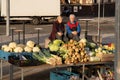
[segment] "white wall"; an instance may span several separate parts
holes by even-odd
[[[10,0],[10,8],[11,12],[10,10],[10,16],[55,16],[60,15],[60,0]],[[2,0],[2,14],[1,12],[2,16],[6,16],[6,0]]]

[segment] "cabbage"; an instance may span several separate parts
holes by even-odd
[[[90,43],[90,47],[92,48],[96,48],[97,45],[94,43]]]
[[[25,45],[23,44],[17,44],[17,47],[25,48]]]
[[[89,54],[91,57],[96,55],[96,53],[94,52],[90,52]]]
[[[25,44],[28,46],[32,48],[35,46],[35,42],[31,41],[29,41]]]
[[[48,45],[49,48],[53,43],[51,41]]]
[[[7,46],[7,47],[4,48],[4,51],[7,52],[12,52],[12,48],[11,48]]]
[[[108,50],[102,50],[102,53],[105,54],[110,53],[106,51]]]
[[[102,50],[102,48],[100,46],[98,49],[98,52],[101,52]]]
[[[62,48],[61,46],[59,52],[62,53],[67,53],[68,52],[67,48],[62,46]]]
[[[65,44],[64,43],[62,40],[54,40],[53,43],[49,43],[48,48],[49,46],[50,51],[58,51],[61,45]]]
[[[23,52],[23,48],[19,47],[16,47],[14,50],[15,53],[22,53]]]
[[[1,49],[4,50],[6,48],[8,48],[8,45],[3,45]]]
[[[40,48],[38,47],[34,47],[33,50],[34,53],[39,53],[40,52]]]
[[[16,48],[17,45],[16,42],[11,42],[10,44],[9,42],[9,47],[13,49]]]
[[[54,45],[50,45],[49,47],[50,51],[58,51],[59,49],[59,47],[58,46],[53,44]]]
[[[24,48],[24,51],[29,53],[32,52],[32,48],[31,48],[27,46]]]
[[[88,41],[84,38],[79,41],[79,42],[86,43]]]
[[[55,40],[54,39],[53,44],[59,46],[63,44],[64,42],[61,40]]]

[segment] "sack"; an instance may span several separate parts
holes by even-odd
[[[46,40],[45,38],[45,48],[48,48],[48,44],[52,41],[51,40],[47,38]]]

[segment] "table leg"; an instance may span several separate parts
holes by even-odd
[[[99,29],[99,36],[98,34],[99,41],[99,45],[101,42],[100,38],[101,34],[101,29]]]
[[[87,40],[88,28],[88,21],[86,21],[86,26],[85,37]]]
[[[67,70],[67,71],[72,72],[72,67],[68,67]]]
[[[24,80],[24,72],[22,68],[21,71],[21,80]]]
[[[0,80],[2,80],[3,72],[3,68],[2,63],[3,61],[1,59],[1,76]]]
[[[12,29],[12,41],[14,41],[14,29]]]
[[[85,70],[85,65],[83,63],[82,70],[82,80],[84,80]]]
[[[23,44],[25,44],[25,22],[23,22]]]
[[[38,44],[39,46],[39,42],[40,34],[39,36],[40,31],[38,29]]]
[[[9,72],[10,76],[10,80],[13,80],[13,65],[10,65],[10,69]]]
[[[18,43],[20,43],[20,32],[18,32]]]

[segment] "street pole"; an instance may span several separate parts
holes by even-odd
[[[115,20],[116,24],[115,26],[116,30],[115,28],[116,38],[115,37],[116,41],[116,48],[115,61],[115,69],[114,67],[115,73],[115,80],[119,80],[120,78],[120,8],[119,10],[120,6],[120,0],[116,0],[116,22]]]
[[[6,36],[9,36],[10,34],[10,30],[9,32],[10,28],[10,0],[6,0]]]
[[[103,1],[103,20],[105,16],[105,5],[104,0]]]
[[[98,33],[99,45],[100,43],[100,3],[101,5],[100,0],[98,0]]]
[[[6,36],[9,36],[10,34],[10,0],[6,0]],[[10,65],[10,71],[9,69],[10,76],[10,80],[13,80],[13,65]]]

